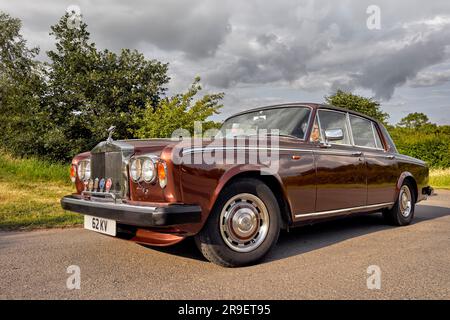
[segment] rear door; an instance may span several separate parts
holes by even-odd
[[[351,138],[351,133],[347,113],[332,110],[320,109],[318,115],[319,128],[322,139],[325,135],[326,130],[342,129],[343,135],[342,140],[329,141],[329,147],[319,146],[315,149],[314,153],[316,168],[316,184],[317,188],[316,207],[316,212],[330,211],[334,210],[358,207],[366,205],[367,197],[366,168],[363,151],[353,149]]]
[[[359,150],[364,153],[367,169],[367,185],[368,189],[367,200],[368,205],[387,203],[392,202],[395,194],[396,186],[398,178],[397,162],[394,154],[386,152],[380,136],[379,128],[375,122],[365,118],[350,114],[349,116],[355,149]]]

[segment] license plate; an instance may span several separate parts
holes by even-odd
[[[116,222],[117,221],[108,219],[91,216],[85,215],[84,218],[84,228],[90,230],[105,234],[111,235],[112,236],[116,236]]]

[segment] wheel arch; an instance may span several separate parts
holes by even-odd
[[[396,195],[395,199],[397,199],[399,195],[400,190],[403,183],[407,181],[411,183],[412,184],[415,202],[417,202],[418,196],[418,188],[416,180],[413,175],[413,174],[407,171],[405,172],[403,172],[398,180],[396,188]]]
[[[214,196],[210,205],[210,209],[211,211],[224,188],[234,182],[240,179],[251,178],[258,180],[267,185],[273,193],[278,203],[280,210],[282,223],[281,224],[282,229],[285,229],[292,224],[292,218],[290,205],[287,197],[280,177],[275,174],[262,174],[262,169],[254,168],[250,170],[243,170],[243,168],[235,169],[230,170],[222,176],[214,192]]]

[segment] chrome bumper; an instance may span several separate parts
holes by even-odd
[[[61,205],[63,209],[70,211],[114,220],[121,224],[142,227],[154,227],[175,225],[200,222],[201,218],[201,209],[199,206],[178,204],[163,206],[140,206],[121,203],[87,200],[71,195],[61,198]]]

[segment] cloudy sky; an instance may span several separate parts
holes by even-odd
[[[45,60],[45,51],[52,48],[53,40],[48,34],[50,25],[55,24],[70,4],[80,6],[84,21],[88,24],[92,39],[98,47],[111,49],[136,48],[149,57],[170,63],[171,93],[186,89],[196,74],[200,75],[206,92],[225,92],[224,108],[218,120],[235,112],[253,107],[283,102],[323,102],[323,97],[339,88],[379,99],[385,111],[390,114],[390,122],[395,123],[409,112],[425,112],[434,123],[450,124],[450,2],[446,0],[425,1],[421,0],[315,0],[240,1],[210,0],[137,0],[62,1],[50,0],[0,0],[0,9],[23,20],[23,33],[31,45],[42,48],[41,58]],[[371,4],[380,8],[380,29],[368,28],[367,22],[373,12],[366,13]]]

